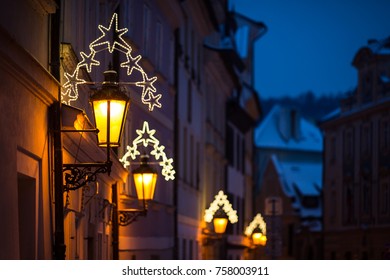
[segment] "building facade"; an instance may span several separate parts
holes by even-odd
[[[389,54],[390,40],[389,38],[379,41],[371,41],[357,52],[353,60],[353,64],[358,73],[358,85],[352,96],[342,100],[340,109],[323,122],[322,127],[325,134],[324,183],[324,245],[324,259],[378,259],[389,258],[389,219],[390,215],[389,172],[390,159],[389,154],[389,111],[390,107],[389,98],[390,90],[389,75],[390,58]]]
[[[321,235],[322,227],[322,134],[317,126],[303,117],[297,109],[276,105],[255,129],[256,158],[258,162],[256,174],[256,201],[255,208],[265,219],[267,226],[267,244],[260,257],[267,259],[322,259],[322,251]]]

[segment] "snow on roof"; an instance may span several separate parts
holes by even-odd
[[[333,119],[338,118],[336,117],[340,116],[341,112],[341,108],[337,107],[339,108],[337,108],[326,115],[321,119],[321,122],[325,122],[330,120]]]
[[[320,196],[321,198],[322,180],[322,161],[313,162],[315,161],[303,161],[300,159],[293,161],[286,161],[280,160],[277,156],[273,154],[270,159],[276,170],[284,192],[287,196],[295,198],[292,201],[292,207],[298,210],[299,214],[303,219],[312,217],[319,218],[322,214],[321,203]],[[304,198],[317,199],[318,205],[315,207],[306,207],[303,202]]]
[[[291,186],[297,188],[302,195],[307,196],[319,196],[321,191],[322,171],[322,162],[302,162],[296,161],[294,162],[280,162],[284,172],[286,182]]]
[[[291,109],[275,105],[269,113],[259,125],[259,126],[255,128],[254,139],[256,146],[260,148],[271,148],[291,150],[312,151],[321,152],[323,148],[322,141],[322,135],[320,129],[314,124],[300,116],[298,111]],[[294,128],[297,132],[297,135],[292,135]],[[295,111],[294,115],[291,114]]]

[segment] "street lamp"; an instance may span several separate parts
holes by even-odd
[[[228,218],[226,214],[222,209],[218,209],[216,213],[214,215],[213,221],[214,229],[215,233],[219,234],[223,234],[225,233],[228,221]]]
[[[252,239],[252,244],[256,246],[260,246],[258,245],[265,246],[266,244],[267,239],[266,234],[266,224],[261,214],[259,212],[254,218],[251,223],[247,226],[245,230],[245,234],[247,237]]]
[[[253,245],[258,246],[265,246],[266,244],[267,239],[266,235],[262,233],[261,229],[258,227],[254,229],[252,233],[252,241]]]
[[[112,162],[110,158],[110,147],[119,147],[121,137],[125,122],[130,101],[124,90],[120,89],[117,79],[117,73],[113,70],[108,70],[104,72],[104,81],[101,88],[94,93],[90,99],[90,103],[92,107],[96,128],[84,130],[76,129],[61,129],[61,132],[92,132],[97,133],[98,146],[106,148],[106,162],[78,163],[69,163],[63,164],[63,171],[65,174],[65,190],[76,190],[84,186],[89,182],[95,182],[97,173],[106,173],[110,174],[111,170]]]
[[[157,173],[148,163],[148,156],[144,154],[141,158],[141,165],[132,172],[138,199],[141,200],[141,199],[145,201],[152,200],[154,196],[155,189],[157,178]]]
[[[214,232],[218,234],[222,234],[225,232],[228,221],[233,224],[238,221],[237,211],[233,209],[231,204],[228,200],[227,197],[221,189],[216,196],[214,200],[210,205],[210,206],[205,212],[204,219],[207,224],[213,222],[214,228]],[[205,230],[202,231],[208,236],[210,234]]]
[[[110,173],[112,164],[110,157],[110,148],[119,146],[121,136],[129,105],[129,99],[124,92],[119,89],[119,85],[116,81],[116,71],[109,70],[105,72],[105,80],[102,87],[91,98],[91,103],[93,108],[96,128],[90,129],[64,129],[62,126],[62,109],[61,102],[55,102],[52,107],[53,127],[54,164],[55,198],[55,232],[54,255],[54,259],[65,259],[66,246],[64,240],[64,220],[63,197],[64,191],[76,190],[86,185],[90,182],[96,181],[98,173]],[[107,148],[106,162],[70,163],[63,163],[62,150],[62,140],[61,133],[65,132],[78,132],[90,132],[97,133],[101,135],[98,145]],[[106,110],[99,110],[103,104],[106,104]]]
[[[136,190],[138,200],[142,200],[143,207],[139,209],[139,208],[122,209],[118,211],[119,218],[117,223],[121,226],[126,226],[130,224],[135,221],[138,216],[142,215],[146,215],[148,208],[147,202],[153,199],[158,175],[155,169],[150,166],[148,162],[149,156],[147,155],[141,155],[141,162],[140,166],[133,171],[133,178]],[[113,202],[117,204],[117,200],[116,196],[113,196]]]

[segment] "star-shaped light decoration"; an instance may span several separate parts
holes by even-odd
[[[266,235],[266,224],[263,218],[259,212],[252,221],[246,228],[244,234],[249,237],[251,236],[255,228],[259,227],[263,235]]]
[[[156,89],[154,85],[153,85],[154,83],[157,79],[157,77],[148,78],[147,74],[144,72],[142,72],[143,81],[136,82],[136,86],[141,87],[142,87],[142,99],[144,99],[146,94],[150,91],[152,92],[156,92]]]
[[[119,161],[122,162],[122,163],[124,167],[125,168],[130,165],[130,162],[126,159],[130,156],[133,160],[135,160],[137,155],[140,155],[140,153],[137,149],[137,145],[135,144],[131,145],[133,146],[128,145],[126,148],[127,148],[127,152],[124,155]]]
[[[79,84],[86,83],[84,80],[77,80],[79,69],[85,67],[87,72],[91,73],[94,66],[99,66],[101,62],[95,59],[95,55],[99,52],[108,50],[109,54],[115,51],[123,52],[126,56],[126,61],[122,61],[119,66],[122,68],[127,68],[127,76],[133,75],[134,70],[139,71],[143,79],[126,84],[134,84],[139,87],[142,87],[141,99],[142,103],[148,106],[149,111],[153,111],[155,107],[160,108],[162,107],[160,102],[161,94],[154,94],[156,91],[154,84],[158,77],[149,78],[141,66],[140,62],[142,58],[140,54],[136,56],[132,55],[132,48],[126,41],[123,36],[128,32],[128,28],[118,28],[118,16],[115,12],[110,21],[108,26],[98,25],[101,35],[89,44],[89,53],[85,52],[80,52],[81,61],[77,64],[76,68],[72,74],[66,73],[64,74],[67,81],[62,87],[61,98],[62,102],[71,105],[71,103],[77,100],[79,95],[78,88]]]
[[[163,96],[160,94],[154,95],[153,92],[149,92],[148,94],[148,98],[142,99],[142,101],[144,104],[148,104],[149,108],[149,111],[153,111],[153,108],[156,107],[161,108],[161,102],[160,104],[159,99]]]
[[[126,28],[118,29],[118,15],[115,13],[112,18],[108,27],[104,27],[103,25],[99,25],[98,27],[102,34],[102,35],[90,44],[90,49],[94,50],[96,49],[101,50],[102,46],[106,45],[110,53],[111,53],[116,49],[125,53],[131,52],[131,47],[127,43],[122,37],[129,30]],[[113,30],[114,32],[113,38],[117,38],[114,41],[109,37]]]
[[[127,146],[127,151],[124,155],[120,160],[125,168],[129,166],[130,162],[126,159],[130,156],[134,161],[136,158],[136,156],[141,154],[138,150],[138,146],[142,145],[145,147],[149,146],[153,146],[153,149],[150,154],[154,156],[156,160],[160,160],[158,165],[162,166],[162,174],[166,181],[173,180],[176,178],[174,176],[176,172],[173,167],[173,159],[167,157],[164,151],[165,147],[159,144],[159,141],[154,135],[156,131],[155,129],[150,129],[148,122],[144,121],[143,126],[141,130],[137,129],[136,132],[138,136],[132,143],[131,145]]]
[[[77,67],[73,73],[74,74],[65,73],[65,77],[67,81],[63,84],[63,88],[66,89],[67,95],[71,98],[69,99],[76,100],[78,97],[78,85],[80,84],[84,84],[86,81],[78,77],[79,73],[79,71]]]
[[[80,68],[84,66],[86,67],[88,73],[91,73],[92,69],[92,66],[99,66],[100,64],[100,62],[94,59],[96,52],[92,50],[90,54],[88,55],[83,52],[80,52],[81,58],[82,56],[82,61],[78,64]]]
[[[127,61],[120,64],[121,67],[127,68],[127,75],[131,75],[134,69],[138,70],[139,71],[143,71],[139,64],[138,64],[142,57],[139,55],[133,58],[130,53],[127,53]]]
[[[152,130],[149,129],[149,125],[148,122],[145,121],[141,130],[137,129],[136,132],[138,135],[138,137],[132,142],[137,145],[139,144],[143,144],[144,147],[146,147],[150,144],[149,143],[153,145],[157,144],[157,146],[159,142],[153,135],[155,134],[156,130],[152,129]]]
[[[165,156],[165,152],[163,150],[166,148],[163,146],[159,146],[158,143],[154,145],[154,149],[155,150],[151,151],[151,154],[155,156],[156,160],[158,160],[161,156],[162,158],[164,154]]]
[[[209,208],[205,211],[204,220],[209,223],[213,220],[214,215],[221,206],[224,211],[227,214],[229,221],[233,224],[239,221],[238,220],[237,211],[233,209],[231,204],[228,200],[227,197],[221,189],[215,197],[215,200],[211,203]]]

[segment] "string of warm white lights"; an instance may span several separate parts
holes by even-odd
[[[221,189],[215,197],[214,201],[211,203],[209,208],[205,211],[204,220],[209,223],[213,220],[214,215],[222,205],[222,208],[227,215],[229,220],[232,224],[233,224],[239,221],[238,220],[237,211],[233,209],[231,204],[228,200],[227,197]]]
[[[259,227],[263,235],[266,235],[266,224],[263,218],[260,213],[256,215],[250,224],[246,227],[245,232],[244,232],[246,236],[250,237],[255,229],[258,227]]]
[[[141,154],[138,150],[138,146],[142,145],[145,147],[149,146],[153,146],[153,150],[151,151],[151,155],[153,155],[157,161],[160,160],[158,165],[162,166],[162,174],[166,180],[174,180],[175,171],[172,165],[173,159],[167,157],[164,151],[165,147],[159,144],[159,141],[154,135],[156,131],[155,129],[150,130],[148,122],[144,121],[143,126],[141,130],[137,129],[136,132],[138,136],[132,143],[132,145],[127,145],[127,151],[124,155],[120,160],[125,168],[131,164],[126,158],[131,157],[134,161],[137,156]]]
[[[139,55],[134,57],[131,55],[132,49],[123,37],[128,32],[127,28],[118,29],[118,15],[114,12],[108,27],[101,25],[97,26],[102,35],[89,44],[89,53],[80,52],[81,60],[77,65],[73,73],[66,73],[64,74],[66,81],[62,87],[62,92],[61,101],[66,104],[70,105],[79,98],[79,84],[90,84],[79,77],[80,68],[86,68],[87,72],[90,74],[94,66],[100,66],[100,61],[95,59],[96,53],[107,50],[111,53],[115,50],[126,54],[127,61],[121,62],[120,67],[127,68],[127,76],[131,76],[134,70],[139,71],[143,79],[134,83],[137,87],[142,87],[141,101],[148,106],[149,111],[153,111],[154,107],[161,108],[161,104],[159,100],[163,96],[160,94],[156,94],[156,89],[154,84],[157,80],[157,76],[149,78],[139,63],[142,57]]]

